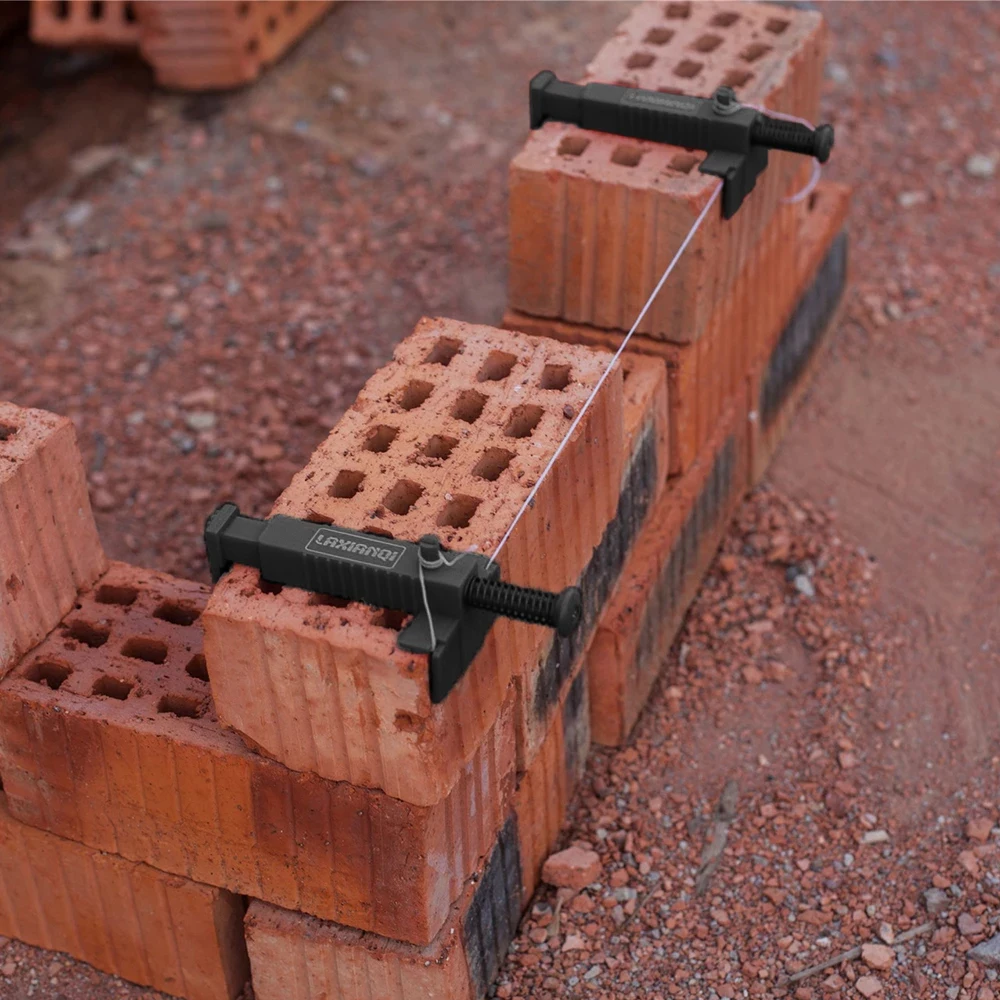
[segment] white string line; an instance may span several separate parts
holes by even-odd
[[[450,562],[440,551],[437,559],[433,561],[426,559],[418,548],[418,577],[424,605],[428,620],[431,644],[431,653],[435,652],[437,643],[432,613],[426,587],[424,575],[424,569],[436,569],[443,565],[450,568],[466,555],[478,549],[478,545],[474,545],[459,553]]]
[[[723,185],[721,179],[706,204],[683,241],[619,347],[575,418],[491,556],[488,565],[493,563],[508,540],[522,516],[532,504],[543,482],[553,467],[609,375],[614,368],[636,330],[713,205]]]

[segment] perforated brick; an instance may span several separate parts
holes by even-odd
[[[22,661],[0,687],[0,770],[13,814],[25,823],[159,869],[419,944],[432,939],[469,876],[491,848],[508,809],[514,781],[513,709],[504,707],[467,764],[458,768],[453,790],[432,806],[416,807],[377,791],[296,772],[247,749],[237,736],[219,727],[211,701],[199,619],[207,595],[205,587],[116,563],[49,638]],[[304,610],[313,622],[336,630],[338,609],[318,605]]]
[[[91,0],[32,0],[30,33],[33,41],[42,44],[62,47],[85,46],[112,46],[130,48],[138,45],[139,27],[136,17],[136,4],[128,0],[102,0],[98,3]]]
[[[69,420],[40,410],[26,409],[0,400],[0,676],[58,623],[75,601],[78,591],[91,585],[106,566],[89,501],[82,460],[78,450],[74,428]]]
[[[702,337],[695,344],[677,345],[636,334],[629,343],[628,353],[642,353],[662,359],[668,368],[669,385],[670,475],[681,475],[691,464],[712,433],[727,402],[740,392],[748,371],[756,371],[769,354],[804,291],[803,268],[815,267],[816,247],[828,242],[843,223],[850,201],[847,187],[822,180],[811,196],[795,204],[784,204],[774,213],[759,242],[730,291],[716,303]],[[624,333],[530,316],[508,309],[503,326],[528,333],[613,350],[619,345]]]
[[[628,329],[719,181],[697,171],[704,154],[653,143],[644,143],[551,122],[532,134],[512,163],[510,173],[510,246],[509,305],[520,312],[608,329]],[[776,13],[769,4],[692,2],[682,17],[659,0],[638,5],[589,65],[585,79],[707,97],[722,83],[732,84],[743,101],[813,120],[817,118],[824,49],[824,25],[819,13],[788,8]],[[777,152],[735,218],[723,221],[720,207],[711,211],[671,276],[670,294],[661,295],[638,329],[654,338],[687,344],[703,334],[714,304],[730,290],[781,198],[809,175],[809,164],[792,154]]]
[[[32,828],[13,819],[0,792],[0,935],[53,951],[62,951],[105,971],[131,981],[191,1000],[224,1000],[241,994],[250,972],[243,932],[244,902],[228,892],[154,870]]]
[[[371,378],[352,407],[275,504],[274,512],[412,540],[434,530],[450,548],[492,553],[601,374],[607,357],[589,349],[446,320],[425,320],[396,349],[394,360]],[[399,651],[396,632],[407,620],[355,604],[317,615],[307,595],[286,588],[279,593],[262,592],[256,572],[236,567],[217,585],[206,614],[206,650],[220,719],[289,767],[385,791],[416,804],[432,804],[446,795],[494,719],[513,675],[537,662],[551,642],[551,631],[498,618],[474,663],[441,705],[430,704],[427,657]],[[618,370],[606,382],[498,558],[506,581],[557,590],[579,579],[615,513],[622,482],[623,384]]]
[[[716,550],[729,519],[747,487],[748,432],[745,410],[741,399],[738,406],[732,403],[704,452],[683,476],[673,481],[652,510],[598,626],[586,659],[592,710],[591,725],[594,742],[618,746],[626,740],[646,700],[689,605]]]
[[[276,61],[334,4],[327,0],[207,0],[144,0],[136,6],[141,28],[139,41],[142,54],[152,67],[159,85],[185,90],[223,89],[240,86],[254,80],[264,67]]]

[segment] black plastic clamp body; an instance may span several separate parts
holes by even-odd
[[[723,217],[732,217],[755,185],[756,178],[767,166],[769,148],[811,155],[825,163],[833,146],[833,129],[828,124],[814,130],[800,123],[776,119],[740,104],[731,88],[720,88],[711,99],[596,83],[581,85],[559,81],[551,71],[541,71],[529,84],[530,123],[533,130],[549,119],[574,124],[585,129],[709,152],[699,170],[723,178]]]
[[[446,553],[436,536],[429,535],[414,543],[278,515],[265,520],[242,516],[234,504],[223,504],[207,518],[204,536],[213,583],[235,563],[258,568],[265,581],[408,613],[414,616],[397,637],[400,649],[430,655],[430,697],[439,703],[461,677],[481,647],[497,614],[556,628],[565,635],[579,622],[582,606],[577,588],[569,588],[558,595],[502,583],[499,566],[478,553]]]

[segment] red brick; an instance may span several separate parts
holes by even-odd
[[[257,77],[262,68],[274,62],[332,6],[331,0],[314,0],[292,4],[276,0],[259,0],[250,4],[224,0],[145,0],[135,5],[140,27],[139,43],[143,57],[151,64],[159,85],[185,90],[226,89],[248,83]]]
[[[23,822],[166,871],[420,944],[433,938],[468,877],[490,850],[509,807],[514,785],[513,708],[508,701],[469,762],[460,769],[452,791],[432,806],[417,807],[374,790],[292,771],[247,749],[238,736],[218,725],[205,679],[199,615],[207,597],[205,587],[116,563],[63,624],[0,684],[0,770],[13,814]],[[335,627],[334,608],[309,609]]]
[[[44,411],[22,408],[0,400],[0,677],[58,623],[75,602],[78,591],[91,585],[107,565],[91,512],[82,460],[78,450],[74,428],[69,420]]]
[[[817,193],[800,235],[800,251],[796,259],[795,278],[798,300],[795,310],[786,319],[779,337],[774,338],[748,377],[750,424],[750,484],[756,484],[763,475],[818,367],[830,334],[836,327],[848,278],[847,232],[838,228],[843,224],[849,199],[848,188],[838,185],[824,185]]]
[[[747,418],[741,401],[731,405],[703,453],[683,476],[672,480],[651,513],[608,604],[588,652],[586,667],[591,695],[591,725],[594,742],[618,746],[626,740],[646,700],[689,605],[716,550],[730,518],[747,485]]]
[[[425,320],[396,349],[394,360],[370,379],[355,403],[274,506],[275,512],[413,539],[433,529],[449,547],[492,553],[604,369],[606,356],[588,349],[446,320]],[[206,649],[219,717],[269,754],[295,769],[382,790],[418,805],[434,804],[447,794],[494,719],[513,675],[537,662],[552,641],[550,631],[498,618],[481,652],[448,697],[438,705],[430,704],[427,657],[399,651],[394,630],[376,625],[383,617],[361,604],[337,609],[311,606],[307,595],[287,588],[279,594],[260,593],[256,572],[237,567],[216,587],[206,614]],[[618,370],[608,379],[498,559],[506,581],[557,590],[579,579],[615,512],[622,476],[622,380]],[[439,523],[455,500],[472,497],[477,505],[466,527]],[[508,466],[491,480],[474,474],[481,461],[501,451],[511,455]],[[409,511],[383,503],[400,482],[412,483],[411,496],[419,494]],[[331,496],[343,471],[364,477],[354,496]],[[504,430],[526,412],[539,419],[529,436],[511,438]],[[446,440],[451,450],[446,458],[428,445]]]
[[[49,0],[31,0],[31,37],[36,43],[62,47],[89,46],[117,46],[131,48],[137,45],[139,37],[139,26],[132,12],[141,5],[122,0],[103,0],[98,11],[91,0],[67,0],[63,3],[54,3]]]
[[[244,901],[229,892],[158,871],[27,826],[12,818],[0,793],[0,934],[49,950],[65,952],[100,969],[136,983],[193,1000],[220,1000],[240,994],[251,973],[242,928]]]
[[[510,165],[510,307],[520,312],[608,329],[628,329],[719,181],[696,170],[703,156],[665,145],[638,142],[549,122],[533,134]],[[777,12],[769,4],[694,3],[684,17],[671,17],[664,4],[658,0],[637,6],[589,66],[586,79],[699,95],[710,95],[719,84],[749,75],[735,90],[744,101],[816,120],[826,37],[819,13],[787,9]],[[671,294],[660,296],[638,330],[654,338],[686,343],[702,336],[714,306],[731,288],[785,192],[808,176],[810,167],[800,156],[772,152],[770,164],[735,218],[724,221],[719,206],[712,209],[671,277]],[[691,48],[708,34],[720,40],[715,51],[703,54]],[[711,23],[724,12],[738,14],[733,24],[722,28]],[[701,67],[695,76],[679,76],[676,71],[683,64]],[[636,52],[651,60],[647,67],[631,70]],[[772,29],[779,20],[786,25],[777,35]],[[646,39],[671,37],[661,45]]]

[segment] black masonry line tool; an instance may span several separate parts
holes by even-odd
[[[723,179],[722,205],[723,217],[731,219],[755,185],[757,177],[767,166],[769,149],[782,150],[814,157],[825,164],[834,144],[834,128],[827,123],[814,129],[804,124],[776,118],[740,103],[731,87],[719,87],[710,99],[599,83],[577,84],[561,81],[550,71],[541,71],[529,82],[530,128],[536,129],[549,120],[576,125],[582,128],[630,138],[701,150],[709,154],[699,166],[700,171]]]
[[[402,650],[429,655],[431,701],[438,704],[463,675],[481,647],[497,615],[555,629],[562,637],[573,633],[582,618],[581,592],[578,587],[569,587],[557,594],[502,582],[499,566],[476,552],[447,552],[436,535],[425,535],[416,543],[280,515],[265,519],[243,516],[235,504],[223,503],[207,518],[204,537],[213,584],[235,563],[256,568],[264,581],[411,614],[412,620],[398,635],[397,644]]]

